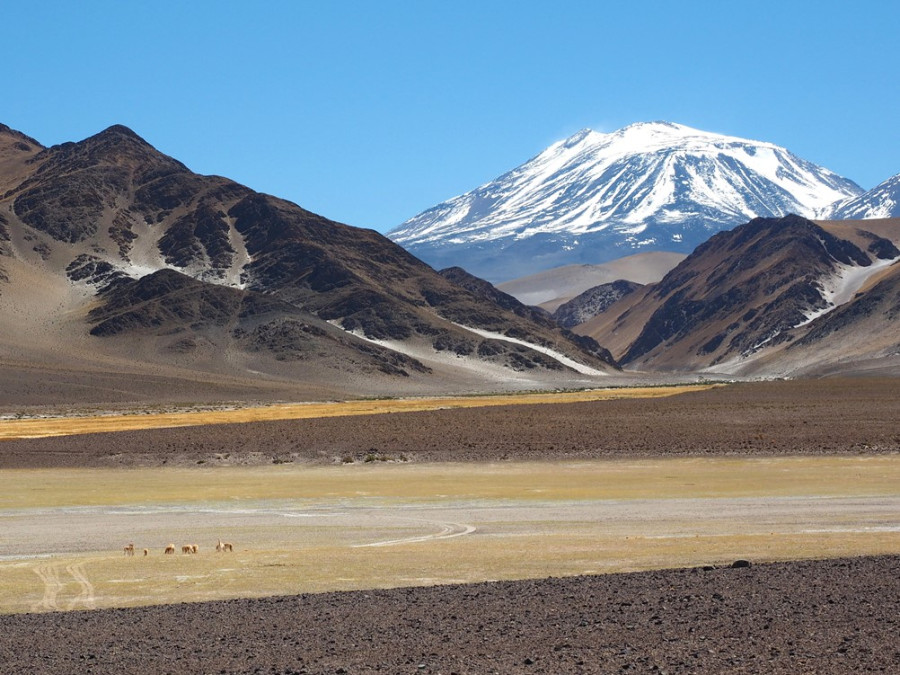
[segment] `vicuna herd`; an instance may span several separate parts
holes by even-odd
[[[224,542],[219,539],[216,548],[216,552],[233,552],[233,544],[229,542]],[[198,544],[186,544],[181,547],[182,554],[197,554],[199,550]],[[124,556],[135,556],[135,547],[133,542],[124,546]],[[169,555],[174,555],[176,551],[176,544],[168,544],[164,550],[164,554]],[[143,548],[143,556],[149,555],[149,549]]]

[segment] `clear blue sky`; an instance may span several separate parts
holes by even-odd
[[[100,1],[7,2],[1,10],[3,72],[0,120],[48,145],[86,137],[119,122],[198,172],[225,175],[258,190],[282,196],[332,219],[385,231],[430,206],[475,187],[520,164],[550,144],[586,127],[608,132],[636,121],[667,120],[707,130],[778,143],[869,188],[900,171],[900,3],[884,0],[731,3],[713,2],[419,1],[154,2]]]

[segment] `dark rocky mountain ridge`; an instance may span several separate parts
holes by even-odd
[[[430,376],[432,369],[420,359],[452,347],[457,356],[506,368],[510,374],[527,370],[576,374],[566,364],[544,352],[549,349],[593,370],[611,372],[617,368],[608,353],[592,340],[563,331],[545,317],[496,304],[496,299],[451,282],[379,233],[336,223],[287,201],[259,193],[222,177],[196,175],[180,162],[161,153],[128,128],[117,125],[83,141],[46,148],[8,127],[0,128],[0,244],[3,256],[17,271],[13,277],[67,280],[65,317],[84,315],[83,331],[100,341],[140,344],[143,351],[135,359],[168,359],[174,344],[182,362],[196,351],[200,363],[222,354],[222,368],[235,359],[246,369],[282,372],[286,358],[339,361],[347,372],[369,373],[373,363],[382,373]],[[27,290],[13,278],[0,293],[14,289],[27,305]],[[282,365],[260,365],[261,351]],[[469,327],[498,334],[491,338],[471,332]]]
[[[574,298],[560,305],[553,313],[554,320],[565,328],[570,328],[583,323],[604,312],[614,303],[642,287],[644,285],[625,280],[617,280],[612,282],[593,287],[585,291]]]
[[[586,382],[584,375],[616,371],[615,356],[634,369],[666,371],[778,372],[810,368],[817,350],[824,363],[843,364],[848,358],[831,342],[853,338],[852,359],[896,360],[885,328],[897,319],[894,270],[884,266],[900,254],[893,220],[818,224],[796,216],[756,220],[712,237],[656,284],[600,287],[560,309],[556,319],[578,327],[575,333],[560,327],[546,311],[526,305],[459,267],[438,273],[378,233],[336,223],[282,199],[262,194],[221,177],[197,175],[123,126],[115,126],[80,142],[44,148],[31,137],[0,127],[0,310],[10,318],[0,330],[0,343],[24,362],[68,359],[65,345],[77,337],[79,358],[128,359],[133,364],[309,382],[338,378],[349,391],[362,385],[359,377],[415,381],[412,391],[434,390],[450,380],[465,389],[517,379],[531,387]],[[877,350],[863,347],[863,335],[876,336]],[[834,298],[855,283],[855,297]]]
[[[807,219],[792,215],[777,219],[759,218],[737,228],[714,235],[657,283],[648,286],[643,295],[613,304],[606,310],[615,319],[585,324],[578,329],[602,340],[617,332],[635,336],[618,350],[617,356],[632,367],[659,369],[740,369],[764,353],[795,346],[819,344],[837,331],[837,326],[848,324],[878,306],[883,322],[870,326],[870,339],[895,332],[892,309],[893,271],[882,267],[900,256],[900,251],[892,241],[849,224],[839,237]],[[878,280],[883,273],[890,276],[870,290],[863,284],[847,302],[837,299],[849,290],[849,275]],[[772,366],[772,358],[761,361]],[[847,345],[848,354],[856,348]]]

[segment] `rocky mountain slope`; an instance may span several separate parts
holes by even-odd
[[[624,280],[618,280],[613,282],[599,285],[589,289],[559,306],[552,315],[558,324],[566,328],[570,328],[586,322],[605,311],[616,302],[642,288],[641,284]]]
[[[347,391],[389,392],[397,378],[411,382],[400,387],[475,386],[508,381],[530,386],[544,377],[561,379],[614,372],[615,366],[600,345],[508,308],[445,278],[378,233],[335,223],[286,201],[258,193],[223,177],[197,175],[176,160],[161,153],[126,127],[115,126],[83,141],[48,148],[5,126],[0,131],[0,314],[4,319],[0,342],[19,362],[102,363],[138,370],[152,363],[154,369],[321,383]]]
[[[886,180],[871,190],[855,197],[839,201],[825,209],[822,213],[822,217],[836,220],[853,219],[900,218],[900,173]]]
[[[715,232],[732,227],[757,216],[773,217],[793,213],[810,216],[837,200],[855,197],[864,191],[854,183],[772,144],[720,135],[663,122],[635,124],[609,134],[586,130],[555,144],[521,166],[476,189],[418,214],[391,232],[389,236],[422,259],[438,267],[460,265],[472,273],[493,281],[503,281],[565,264],[605,262],[638,251],[659,250],[689,252]]]
[[[575,330],[607,341],[614,354],[631,367],[664,370],[709,370],[744,373],[754,372],[781,373],[833,367],[842,362],[893,359],[900,353],[896,319],[900,311],[895,289],[900,269],[900,251],[889,239],[862,228],[866,222],[817,224],[794,215],[779,219],[756,219],[731,231],[717,233],[656,284],[627,296]]]

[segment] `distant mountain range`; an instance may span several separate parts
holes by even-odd
[[[754,219],[711,236],[686,257],[675,253],[645,252],[597,266],[570,266],[498,288],[460,266],[436,271],[379,233],[336,223],[289,202],[257,192],[222,177],[197,175],[123,126],[115,126],[85,140],[46,148],[22,133],[0,125],[0,405],[158,400],[205,400],[247,396],[292,399],[592,386],[662,373],[770,376],[858,371],[900,374],[900,218],[813,222],[799,216]],[[761,159],[767,153],[734,147],[729,151]],[[511,293],[540,299],[543,307],[525,305]],[[801,183],[799,170],[778,180]],[[868,193],[882,207],[889,199]]]
[[[637,123],[607,135],[587,129],[549,147],[531,160],[483,186],[424,211],[390,232],[388,236],[418,257],[437,267],[460,265],[472,273],[495,282],[512,279],[566,264],[603,262],[642,251],[661,250],[688,253],[714,233],[758,217],[777,217],[792,213],[810,217],[836,202],[856,198],[864,192],[857,184],[773,144],[710,133],[673,123]]]
[[[549,386],[556,380],[616,373],[616,364],[597,342],[559,328],[549,317],[516,304],[501,306],[491,298],[448,280],[379,233],[335,223],[289,202],[259,193],[222,177],[196,175],[177,160],[162,154],[128,128],[117,125],[85,140],[46,148],[22,133],[0,125],[0,359],[17,365],[18,377],[32,365],[45,373],[66,371],[144,373],[176,378],[278,382],[282,388],[340,394],[410,392],[506,385]]]

